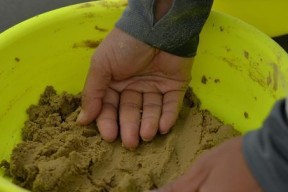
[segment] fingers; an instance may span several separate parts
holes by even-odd
[[[120,125],[121,129],[120,130],[122,142],[124,146],[125,147],[129,149],[134,149],[138,146],[139,142],[139,131],[141,115],[142,105],[142,94],[136,91],[124,90],[121,95],[120,100],[120,109],[119,113]]]
[[[111,75],[109,70],[107,69],[108,64],[106,63],[104,59],[101,59],[101,56],[97,55],[97,51],[96,53],[93,60],[89,70],[85,85],[82,94],[82,98],[81,111],[78,117],[77,122],[80,124],[84,124],[82,125],[88,124],[95,120],[98,115],[99,114],[102,107],[102,99],[105,95],[106,94],[106,90],[111,79]]]
[[[184,95],[184,91],[172,91],[170,92],[169,92],[164,95],[163,102],[162,114],[160,120],[160,125],[159,130],[161,134],[165,134],[169,132],[170,128],[174,125],[177,119],[180,109]]]
[[[103,100],[103,104],[101,112],[98,117],[97,119],[97,123],[98,129],[103,139],[109,142],[110,142],[114,141],[117,137],[118,133],[118,114],[119,98],[119,94],[115,91],[111,89],[108,89],[106,94]]]
[[[145,141],[149,141],[152,140],[157,133],[159,126],[159,122],[161,114],[162,106],[162,94],[158,93],[145,93],[143,97],[143,111],[141,123],[140,134],[141,138]]]

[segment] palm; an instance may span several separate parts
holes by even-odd
[[[145,93],[146,92],[158,92],[164,94],[171,91],[185,91],[190,80],[190,70],[191,64],[187,63],[179,63],[181,62],[178,57],[176,61],[171,61],[171,58],[176,56],[173,56],[164,52],[158,52],[152,59],[146,62],[124,62],[119,64],[111,63],[111,66],[113,78],[109,86],[121,93],[125,89],[135,90],[136,91]]]
[[[138,144],[140,135],[143,140],[150,140],[154,137],[158,130],[162,133],[167,133],[175,122],[178,115],[180,105],[186,89],[190,80],[190,75],[192,60],[179,57],[157,50],[139,41],[115,28],[111,33],[99,47],[93,58],[91,68],[88,75],[87,80],[83,94],[82,104],[83,112],[79,121],[84,124],[90,123],[93,119],[97,118],[98,127],[103,138],[108,141],[113,141],[117,136],[119,128],[117,123],[119,119],[121,137],[124,145],[129,148],[135,148]],[[143,110],[143,114],[139,113]]]

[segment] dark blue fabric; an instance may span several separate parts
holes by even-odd
[[[244,144],[243,148],[246,161],[254,176],[265,192],[288,192],[288,124],[287,113],[285,109],[285,100],[282,100],[276,103],[271,113],[265,121],[261,129],[249,133],[245,135],[244,140]]]

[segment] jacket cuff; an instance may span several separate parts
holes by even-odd
[[[172,54],[183,57],[194,57],[196,54],[199,41],[199,35],[210,13],[213,2],[213,0],[175,0],[171,8],[167,14],[161,18],[158,22],[154,23],[154,0],[129,0],[128,5],[121,18],[116,24],[116,27],[124,31],[134,37],[154,47]]]

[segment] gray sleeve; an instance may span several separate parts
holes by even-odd
[[[287,112],[284,99],[276,103],[271,113],[265,121],[261,129],[249,133],[244,136],[244,145],[243,143],[244,156],[252,173],[264,191],[269,192],[288,192],[288,123]]]
[[[117,27],[136,38],[152,46],[173,54],[184,57],[192,57],[196,55],[199,39],[199,34],[210,12],[214,0],[175,0],[169,12],[156,23],[154,21],[154,0],[128,0],[128,6],[120,19],[116,24]]]

